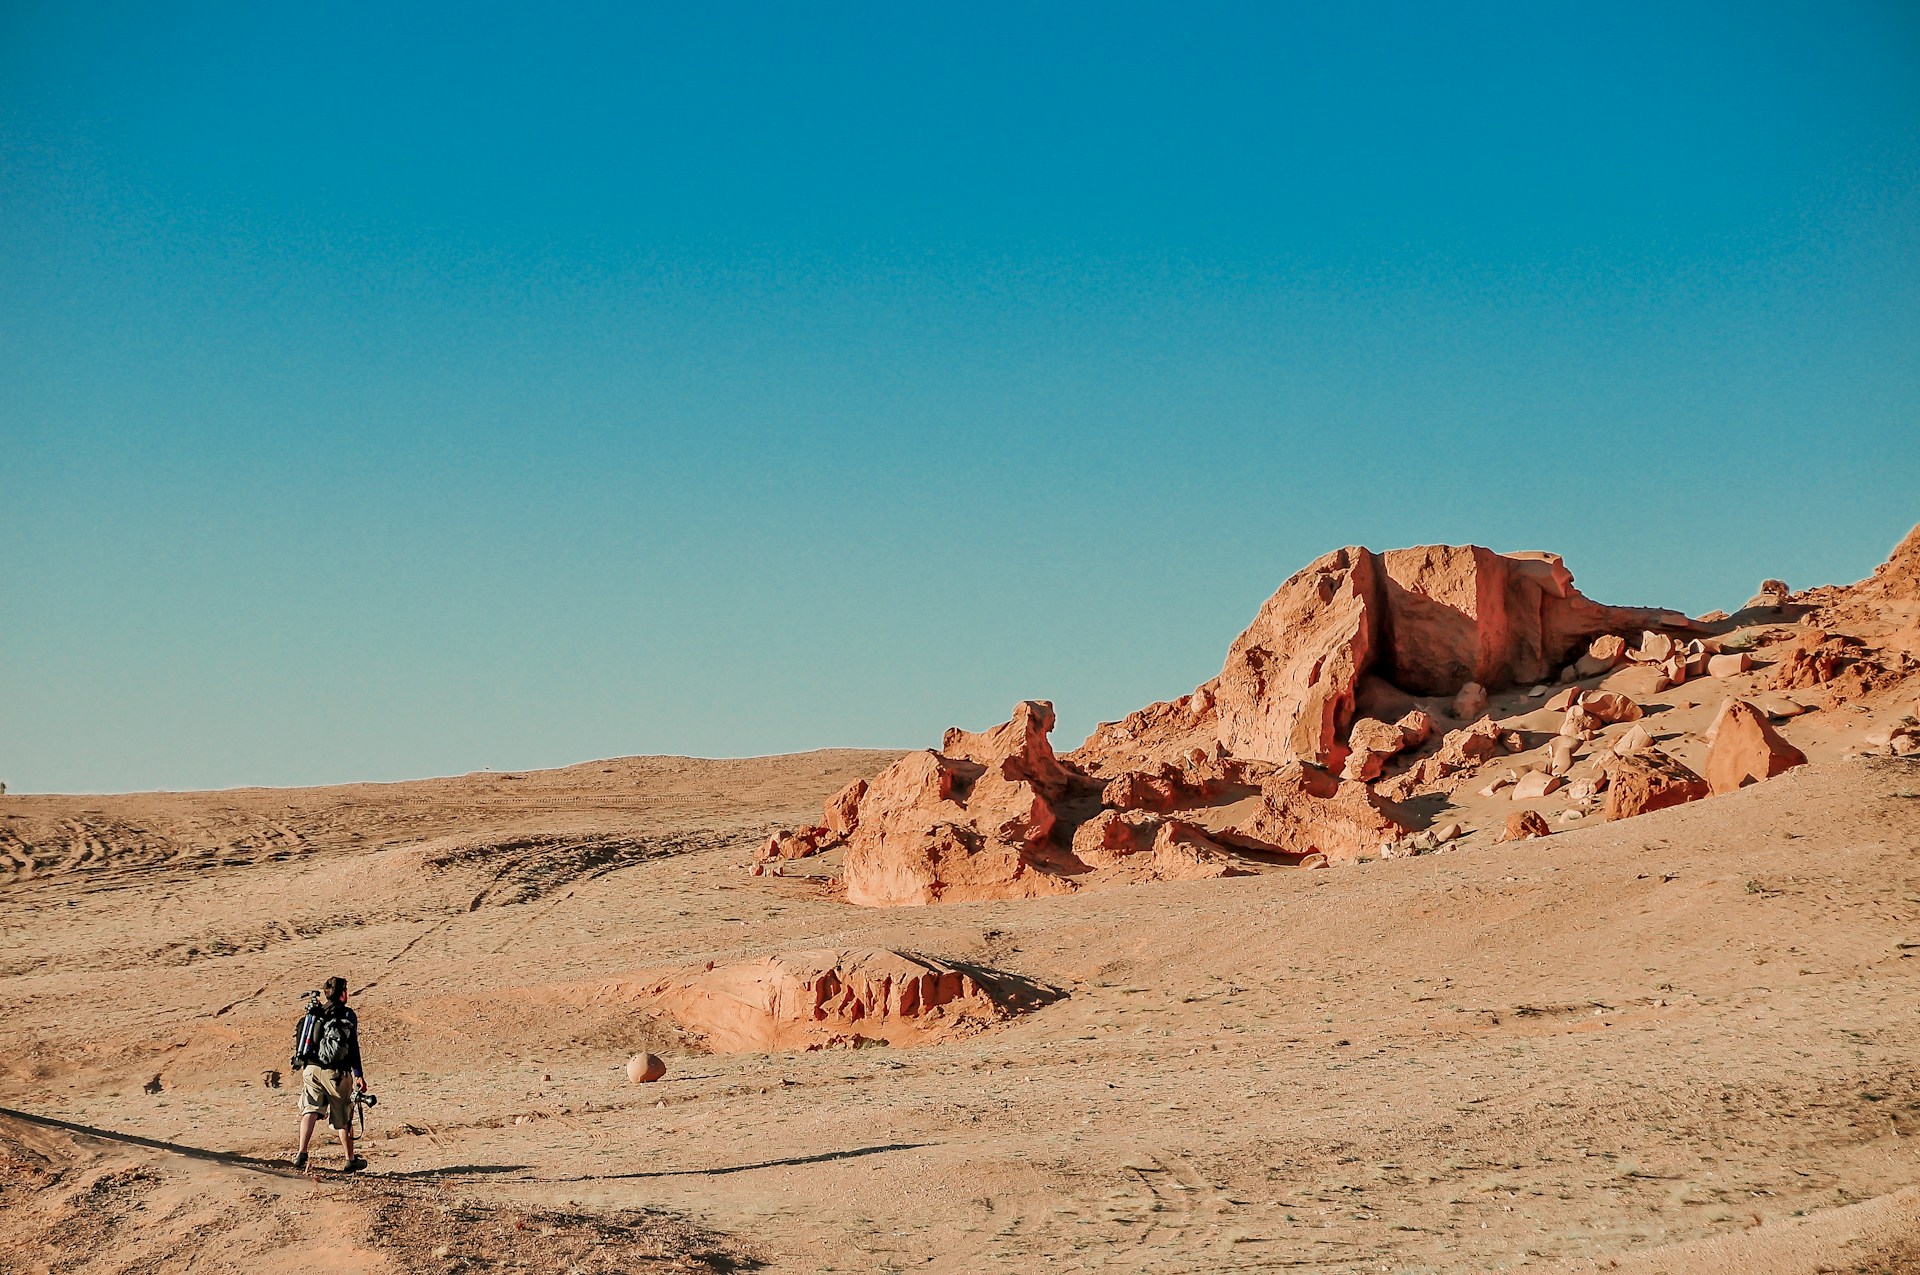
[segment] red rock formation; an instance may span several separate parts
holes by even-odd
[[[1168,820],[1159,827],[1153,842],[1151,872],[1155,880],[1200,880],[1249,874],[1225,848],[1196,826],[1179,820]]]
[[[1102,804],[1113,809],[1169,811],[1213,800],[1222,790],[1225,781],[1217,767],[1195,766],[1190,761],[1185,767],[1166,763],[1157,772],[1125,771],[1105,785],[1100,796]]]
[[[1746,784],[1767,779],[1807,762],[1805,754],[1787,741],[1772,727],[1764,713],[1747,702],[1735,700],[1724,706],[1716,722],[1716,731],[1706,766],[1706,783],[1716,795],[1735,791]]]
[[[1015,898],[1064,893],[1074,888],[1068,874],[1078,867],[1051,839],[1057,819],[1053,804],[1073,788],[1076,776],[1057,760],[1046,737],[1055,719],[1050,703],[1029,700],[1017,706],[1009,722],[985,733],[948,730],[941,753],[924,751],[908,754],[874,778],[858,801],[844,865],[844,882],[850,902],[873,906],[919,905],[945,901]]]
[[[1091,868],[1100,869],[1117,866],[1130,857],[1151,850],[1160,821],[1152,816],[1105,809],[1075,828],[1072,840],[1072,850],[1075,857]]]
[[[843,840],[853,832],[858,823],[858,805],[869,787],[866,779],[854,779],[826,801],[824,808],[822,826],[834,840]]]
[[[1692,801],[1709,795],[1709,785],[1696,773],[1669,755],[1650,747],[1612,762],[1608,765],[1605,813],[1606,820],[1617,820]]]
[[[1920,525],[1915,525],[1892,551],[1889,558],[1869,578],[1858,583],[1849,591],[1857,598],[1880,599],[1920,603]]]
[[[1673,612],[1602,606],[1579,595],[1559,558],[1541,554],[1501,555],[1475,546],[1434,546],[1381,553],[1351,547],[1326,555],[1283,583],[1232,646],[1220,675],[1184,699],[1149,706],[1119,722],[1103,724],[1070,760],[1103,777],[1219,745],[1234,757],[1283,763],[1300,759],[1337,769],[1347,760],[1343,738],[1354,716],[1356,686],[1368,671],[1406,692],[1453,696],[1469,682],[1492,688],[1543,679],[1596,637],[1631,629],[1694,631],[1693,622]]]
[[[1834,703],[1859,698],[1912,675],[1920,665],[1904,652],[1895,650],[1872,651],[1860,638],[1813,629],[1800,634],[1779,663],[1774,680],[1774,688],[1785,691],[1825,687]]]

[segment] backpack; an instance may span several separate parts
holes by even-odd
[[[344,1070],[349,1064],[355,1047],[355,1024],[350,1012],[343,1007],[333,1011],[317,1006],[308,1011],[297,1027],[292,1061],[295,1066],[316,1065],[329,1070]]]

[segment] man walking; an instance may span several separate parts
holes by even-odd
[[[307,1167],[310,1142],[320,1116],[325,1114],[331,1127],[339,1131],[346,1159],[345,1172],[357,1172],[366,1168],[366,1161],[355,1154],[352,1126],[352,1095],[366,1092],[358,1038],[356,1014],[347,1004],[347,986],[344,977],[333,976],[324,983],[321,999],[312,1003],[298,1031],[293,1065],[304,1078],[300,1098],[301,1124],[298,1152],[292,1166],[299,1171]],[[346,1079],[350,1073],[353,1079],[351,1090]]]

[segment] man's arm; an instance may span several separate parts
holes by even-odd
[[[353,1041],[349,1061],[350,1069],[355,1078],[356,1088],[362,1092],[365,1092],[366,1085],[363,1073],[357,1018],[357,1013],[354,1017]]]

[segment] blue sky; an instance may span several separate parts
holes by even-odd
[[[1504,6],[1060,5],[410,6],[404,14],[316,5],[99,6],[14,2],[0,9],[0,766],[13,790],[115,790],[389,779],[657,751],[731,756],[835,745],[931,745],[945,725],[988,726],[1023,696],[1056,701],[1060,742],[1216,673],[1227,644],[1284,576],[1330,547],[1452,541],[1559,550],[1594,597],[1693,609],[1738,605],[1764,575],[1801,585],[1863,576],[1920,516],[1920,10],[1909,4]]]

